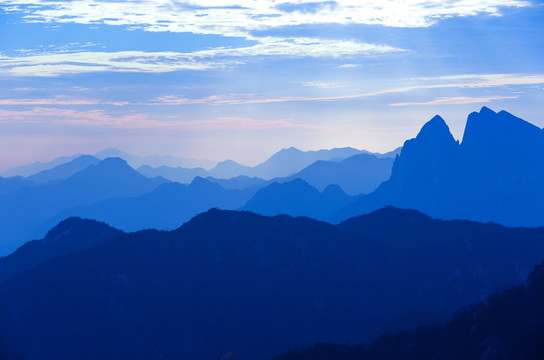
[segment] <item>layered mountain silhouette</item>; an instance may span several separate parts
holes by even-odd
[[[63,180],[32,187],[26,187],[0,197],[0,232],[3,240],[0,244],[0,254],[4,255],[12,251],[26,241],[41,235],[37,232],[40,225],[46,220],[60,211],[78,206],[86,206],[113,197],[133,197],[150,191],[167,181],[162,178],[150,179],[132,169],[124,160],[117,158],[109,158],[88,167]]]
[[[7,178],[0,177],[0,196],[13,192],[23,188],[28,187],[35,185],[34,182],[30,181],[23,177],[19,176],[15,176],[13,177],[5,177]]]
[[[96,221],[72,217],[64,220],[48,232],[46,236],[41,240],[35,240],[26,243],[10,255],[0,258],[0,282],[19,272],[29,270],[47,261],[60,256],[69,254],[89,248],[122,234],[123,232],[107,225]]]
[[[484,302],[476,304],[458,312],[448,323],[422,327],[414,331],[385,335],[370,344],[354,346],[338,345],[327,343],[317,344],[311,347],[292,351],[274,358],[276,360],[353,360],[366,359],[371,360],[394,359],[418,360],[465,359],[517,359],[538,360],[544,358],[544,344],[543,339],[544,329],[544,264],[540,264],[530,275],[525,283],[503,293],[491,296]]]
[[[18,166],[2,172],[0,175],[6,177],[20,176],[27,177],[38,173],[45,170],[51,169],[55,167],[69,162],[82,155],[80,153],[75,155],[58,157],[50,161],[44,162],[35,162],[28,165]]]
[[[214,168],[207,170],[200,168],[189,168],[164,166],[156,168],[145,166],[137,169],[143,174],[150,177],[161,176],[170,180],[188,184],[195,176],[206,177],[211,177],[219,179],[228,179],[240,176],[268,180],[290,176],[302,170],[317,161],[331,161],[335,163],[357,154],[364,154],[378,158],[388,159],[394,157],[398,149],[386,154],[376,154],[363,150],[359,150],[352,148],[336,148],[328,150],[304,151],[292,147],[287,149],[283,149],[273,155],[261,164],[253,167],[241,165],[232,160],[226,160],[218,163]],[[367,172],[368,182],[372,184],[379,178],[386,180],[388,176],[383,175],[384,171],[378,163],[387,164],[389,160],[371,162],[373,161],[369,160],[361,165],[368,166]],[[314,169],[307,170],[304,176],[314,179],[317,171],[327,166],[323,164]],[[337,167],[339,171],[338,177],[346,176],[341,172],[350,171]],[[364,170],[350,170],[360,175]],[[367,189],[368,184],[360,185]],[[371,172],[376,171],[376,176]],[[345,166],[351,164],[346,162]]]
[[[455,141],[443,119],[437,116],[426,124],[415,139],[406,141],[400,154],[395,161],[390,179],[384,183],[373,193],[360,199],[337,214],[335,219],[340,220],[389,205],[406,208],[414,208],[436,217],[447,219],[459,218],[481,221],[492,221],[511,226],[536,226],[544,224],[544,134],[543,130],[504,111],[496,113],[485,107],[469,115],[462,142]]]
[[[305,181],[322,192],[328,186],[332,184],[338,185],[347,193],[351,195],[367,194],[373,191],[383,182],[389,179],[391,174],[394,158],[390,157],[380,157],[370,154],[357,154],[340,161],[331,161],[319,160],[286,179],[292,180],[298,178]],[[277,181],[286,181],[283,179],[277,179]]]
[[[200,160],[168,155],[157,155],[141,156],[130,154],[115,148],[109,148],[94,154],[94,157],[103,160],[110,157],[118,157],[124,159],[131,167],[136,168],[143,166],[159,167],[160,166],[183,167],[192,168],[201,167],[207,169],[209,169],[215,166],[215,162],[208,160]]]
[[[241,209],[264,215],[270,215],[287,214],[293,216],[307,216],[315,219],[326,220],[348,204],[354,201],[355,197],[349,196],[337,185],[330,185],[321,192],[300,178],[291,181],[279,183],[275,182],[257,191],[247,202]]]
[[[92,205],[65,210],[47,220],[41,227],[44,231],[65,218],[74,216],[99,220],[125,231],[135,231],[145,229],[171,230],[200,213],[212,208],[231,209],[237,209],[245,204],[257,190],[253,189],[236,190],[238,189],[226,190],[217,184],[197,176],[189,186],[177,183],[165,183],[153,190],[140,196],[107,199]]]
[[[231,351],[246,359],[265,359],[290,349],[311,345],[316,342],[359,343],[370,340],[385,329],[399,330],[447,319],[459,307],[480,301],[492,293],[519,283],[544,256],[543,228],[507,228],[493,224],[434,220],[416,211],[388,208],[352,219],[336,226],[302,217],[294,218],[287,216],[266,217],[246,212],[211,210],[196,217],[175,231],[165,232],[150,230],[99,240],[101,231],[83,230],[92,234],[99,245],[51,259],[29,270],[17,273],[0,284],[0,340],[3,359],[39,359],[153,358],[216,359]],[[102,229],[104,225],[84,222],[84,226]],[[52,233],[64,234],[64,224]]]
[[[251,188],[258,189],[270,184],[274,181],[270,180],[265,180],[260,178],[254,177],[250,177],[241,175],[228,179],[219,179],[211,177],[206,177],[206,180],[216,183],[220,185],[224,188],[228,190],[235,189],[239,189],[239,190]]]
[[[85,169],[91,165],[99,164],[100,160],[92,156],[88,155],[82,155],[66,163],[62,164],[50,169],[44,170],[36,174],[27,177],[28,180],[38,183],[44,183],[68,178],[76,173]]]
[[[0,176],[8,177],[19,176],[28,177],[70,162],[81,156],[92,156],[100,160],[112,157],[118,157],[124,159],[132,167],[136,168],[144,166],[158,167],[163,166],[192,168],[201,167],[209,170],[217,164],[209,160],[199,160],[180,157],[169,155],[159,155],[139,156],[127,153],[118,149],[113,148],[109,148],[92,155],[86,155],[78,154],[67,156],[62,156],[47,162],[37,162],[27,165],[15,167],[0,173]]]

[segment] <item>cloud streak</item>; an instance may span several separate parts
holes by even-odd
[[[200,71],[227,67],[242,63],[247,57],[266,56],[279,56],[296,58],[307,57],[339,57],[343,56],[381,54],[391,52],[400,52],[405,50],[385,45],[377,45],[364,43],[351,40],[338,40],[307,38],[285,38],[263,37],[258,44],[249,47],[233,48],[217,48],[184,53],[171,51],[159,52],[131,51],[109,52],[69,52],[34,54],[19,56],[8,56],[0,53],[0,67],[5,73],[16,76],[34,76],[49,77],[67,74],[102,72],[133,72],[162,73],[183,70]]]
[[[515,99],[520,97],[518,96],[491,96],[489,97],[452,97],[438,98],[430,101],[424,102],[414,102],[392,103],[388,106],[398,107],[407,106],[426,106],[449,105],[476,104],[481,103],[487,103],[491,101],[510,99]]]
[[[185,120],[157,119],[150,115],[142,113],[130,113],[118,116],[109,114],[102,110],[81,111],[70,109],[35,107],[28,110],[17,111],[9,110],[0,110],[0,124],[16,123],[37,124],[49,124],[78,125],[98,127],[106,127],[123,129],[165,130],[171,133],[210,131],[229,131],[289,129],[304,129],[308,130],[325,129],[331,130],[333,127],[324,127],[319,125],[295,122],[289,119],[259,119],[239,117],[222,117],[215,119],[193,120]]]
[[[330,96],[306,96],[268,97],[257,97],[251,94],[216,95],[203,98],[194,99],[174,96],[175,95],[164,95],[151,100],[147,105],[177,105],[200,104],[218,105],[227,104],[231,105],[248,104],[261,104],[291,102],[330,101],[339,101],[360,99],[393,94],[404,93],[421,90],[457,88],[463,89],[482,88],[492,88],[508,86],[516,86],[537,85],[544,84],[544,74],[534,74],[530,75],[516,74],[468,74],[453,76],[433,77],[409,79],[409,81],[417,84],[408,86],[384,89],[369,92]],[[487,99],[494,100],[505,99],[514,97],[484,97]],[[460,98],[450,98],[459,101],[477,98]],[[444,105],[448,100],[443,100]]]
[[[271,0],[195,0],[179,1],[157,0],[110,1],[100,0],[74,0],[70,1],[40,0],[4,0],[0,2],[9,11],[24,11],[26,20],[32,22],[95,24],[138,27],[150,31],[187,32],[197,34],[215,34],[226,36],[248,37],[252,31],[269,29],[287,26],[326,24],[368,24],[395,27],[427,27],[444,18],[482,15],[483,14],[499,16],[503,7],[526,7],[531,5],[529,1],[517,0],[409,0],[400,2],[393,0],[341,0],[321,2],[302,0],[277,1]]]

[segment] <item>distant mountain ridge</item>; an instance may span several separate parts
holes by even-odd
[[[282,182],[299,178],[305,181],[319,190],[322,191],[328,186],[332,184],[338,185],[342,190],[351,195],[367,194],[373,191],[383,182],[389,179],[394,161],[394,158],[388,157],[379,157],[372,154],[357,154],[341,160],[333,161],[318,160],[300,171],[286,178],[273,179]]]
[[[133,169],[123,160],[119,158],[107,158],[94,165],[89,166],[65,179],[49,183],[23,188],[0,197],[0,232],[2,239],[0,246],[0,254],[4,255],[36,236],[41,236],[38,231],[39,226],[47,219],[60,211],[78,206],[86,206],[113,197],[131,197],[141,195],[154,189],[168,180],[160,178],[147,178]]]
[[[247,202],[240,210],[251,211],[263,215],[271,216],[281,214],[285,214],[293,216],[306,216],[320,220],[326,220],[357,198],[346,194],[338,185],[330,185],[321,192],[300,178],[293,179],[295,180],[280,183],[275,182],[258,190]]]
[[[92,165],[97,165],[100,161],[98,158],[88,155],[81,155],[70,161],[66,163],[62,164],[50,169],[44,170],[36,174],[27,177],[28,180],[33,181],[37,183],[43,183],[52,181],[65,179],[73,175],[78,172],[83,170]]]
[[[131,197],[114,197],[89,205],[66,209],[56,214],[39,226],[42,232],[65,218],[74,216],[92,219],[105,222],[126,232],[148,229],[171,230],[176,228],[193,217],[212,208],[219,208],[229,210],[239,209],[258,190],[254,189],[246,189],[242,190],[234,189],[226,190],[220,185],[197,176],[189,186],[177,183],[165,183],[146,193]]]
[[[386,329],[399,330],[447,319],[457,308],[479,301],[492,293],[519,283],[544,256],[544,229],[510,229],[494,224],[435,220],[416,211],[386,208],[379,211],[352,219],[336,226],[302,217],[294,218],[287,216],[265,217],[245,212],[211,210],[196,217],[171,233],[151,230],[117,236],[86,249],[51,259],[27,271],[17,273],[0,284],[0,349],[3,359],[28,359],[157,358],[216,359],[233,350],[242,358],[262,360],[287,350],[323,341],[358,343],[369,340]]]
[[[227,179],[240,176],[254,177],[266,180],[291,176],[318,161],[324,161],[339,162],[352,156],[363,154],[381,159],[382,163],[387,163],[389,158],[393,158],[398,151],[398,149],[385,154],[378,154],[352,148],[334,148],[329,150],[302,151],[293,147],[287,149],[283,149],[279,151],[262,163],[253,167],[241,165],[232,160],[227,160],[220,162],[213,168],[207,171],[201,168],[188,169],[186,168],[174,168],[165,166],[157,168],[146,166],[137,169],[147,176],[162,176],[172,181],[187,183],[197,176],[206,177],[211,177],[219,179]],[[381,179],[383,171],[380,170],[379,176]]]

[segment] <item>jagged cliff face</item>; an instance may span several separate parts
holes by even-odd
[[[406,141],[400,155],[395,160],[390,180],[384,183],[375,193],[360,201],[358,206],[343,214],[344,218],[390,205],[416,209],[441,218],[457,218],[484,221],[492,221],[514,226],[535,226],[544,224],[544,131],[533,125],[504,111],[497,113],[483,106],[480,112],[471,113],[468,118],[462,143],[454,139],[443,119],[437,116],[425,124],[416,138]]]

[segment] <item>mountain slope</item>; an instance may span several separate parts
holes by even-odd
[[[433,359],[437,360],[472,359],[515,359],[538,360],[544,358],[544,344],[542,340],[544,332],[544,263],[534,270],[525,283],[503,293],[494,295],[485,301],[472,306],[456,313],[452,320],[447,323],[419,328],[414,331],[382,336],[374,342],[366,345],[351,346],[328,344],[317,344],[311,347],[292,351],[274,358],[276,360],[308,360],[312,359],[329,360],[355,360],[361,359],[372,360],[393,359],[420,360]]]
[[[325,220],[338,210],[342,208],[356,198],[348,195],[336,185],[329,185],[322,193],[301,179],[296,179],[291,181],[282,183],[275,182],[258,190],[247,202],[240,210],[250,211],[269,216],[281,214],[287,214],[293,216],[306,216],[321,220]]]
[[[88,155],[82,155],[74,159],[69,162],[62,164],[50,169],[42,171],[38,173],[28,177],[27,179],[38,183],[50,182],[51,181],[65,179],[86,168],[91,165],[96,165],[99,161],[98,159],[92,156]]]
[[[386,154],[373,154],[363,150],[359,150],[352,148],[336,148],[328,150],[308,151],[302,151],[292,147],[287,149],[283,149],[279,151],[262,163],[253,167],[241,165],[232,160],[226,160],[219,163],[211,169],[174,167],[165,166],[154,168],[147,166],[137,169],[143,174],[147,176],[161,176],[173,181],[177,181],[183,183],[190,183],[194,177],[198,176],[203,177],[211,177],[219,179],[228,179],[240,176],[255,177],[267,180],[286,177],[298,172],[317,161],[332,161],[337,162],[357,154],[368,154],[381,159],[388,159],[394,157],[398,149]],[[386,163],[390,160],[383,160],[382,163]],[[380,166],[377,170],[383,172]],[[373,178],[370,174],[369,178]]]
[[[405,208],[414,208],[436,217],[447,219],[459,218],[480,221],[492,221],[511,226],[536,226],[544,224],[544,189],[541,185],[544,181],[544,131],[504,111],[496,113],[485,107],[479,112],[469,115],[462,144],[455,142],[442,118],[435,117],[424,126],[416,138],[406,142],[399,157],[395,161],[390,179],[372,193],[347,206],[333,218],[337,221],[389,205]]]
[[[90,166],[66,179],[43,185],[19,190],[0,197],[0,255],[4,255],[12,251],[26,241],[44,234],[38,232],[38,228],[44,221],[60,211],[78,206],[86,206],[109,198],[137,196],[150,191],[166,181],[160,178],[149,179],[130,168],[124,160],[117,158],[108,158],[95,165]]]
[[[5,257],[0,258],[0,282],[12,276],[18,272],[32,269],[38,265],[56,257],[76,252],[96,245],[122,234],[122,231],[113,228],[103,223],[91,220],[76,218],[68,218],[60,223],[48,232],[44,239],[27,242],[13,253]]]
[[[184,185],[177,183],[165,183],[153,190],[140,196],[108,199],[89,206],[74,208],[63,211],[49,219],[40,227],[45,230],[65,217],[76,216],[103,221],[115,227],[125,231],[136,231],[149,228],[164,230],[171,230],[176,228],[198,214],[211,208],[236,209],[243,205],[257,191],[252,189],[244,190],[226,190],[219,185],[197,176],[190,185]]]
[[[280,216],[271,218],[243,212],[211,210],[196,217],[178,229],[170,232],[146,231],[123,235],[89,249],[54,259],[27,272],[19,273],[0,284],[0,333],[13,352],[25,359],[159,358],[216,359],[232,350],[247,359],[265,359],[287,350],[321,341],[356,343],[369,340],[385,329],[398,330],[446,319],[458,308],[478,301],[492,293],[520,282],[544,256],[543,229],[510,229],[491,224],[435,220],[416,212],[388,208],[372,214],[355,218],[337,226],[309,219]]]
[[[30,181],[23,177],[19,176],[12,177],[8,177],[6,178],[0,177],[0,196],[19,190],[23,188],[35,185],[34,182]]]
[[[169,155],[159,155],[139,156],[127,153],[115,148],[108,148],[93,155],[99,159],[103,160],[109,157],[118,157],[124,159],[132,168],[138,168],[143,166],[158,167],[164,166],[175,167],[195,168],[200,167],[207,169],[209,169],[215,166],[215,162],[208,160],[199,160]]]
[[[59,157],[47,162],[37,162],[27,165],[20,166],[12,168],[1,173],[1,175],[6,177],[19,176],[27,177],[38,173],[45,170],[51,169],[55,167],[69,162],[81,155],[80,153],[75,155]]]
[[[293,175],[287,179],[300,178],[316,188],[321,192],[329,185],[334,184],[338,185],[347,193],[351,195],[356,195],[369,193],[376,189],[381,183],[389,179],[394,160],[394,158],[386,157],[378,158],[377,156],[368,154],[357,154],[340,161],[329,161],[319,160]]]

